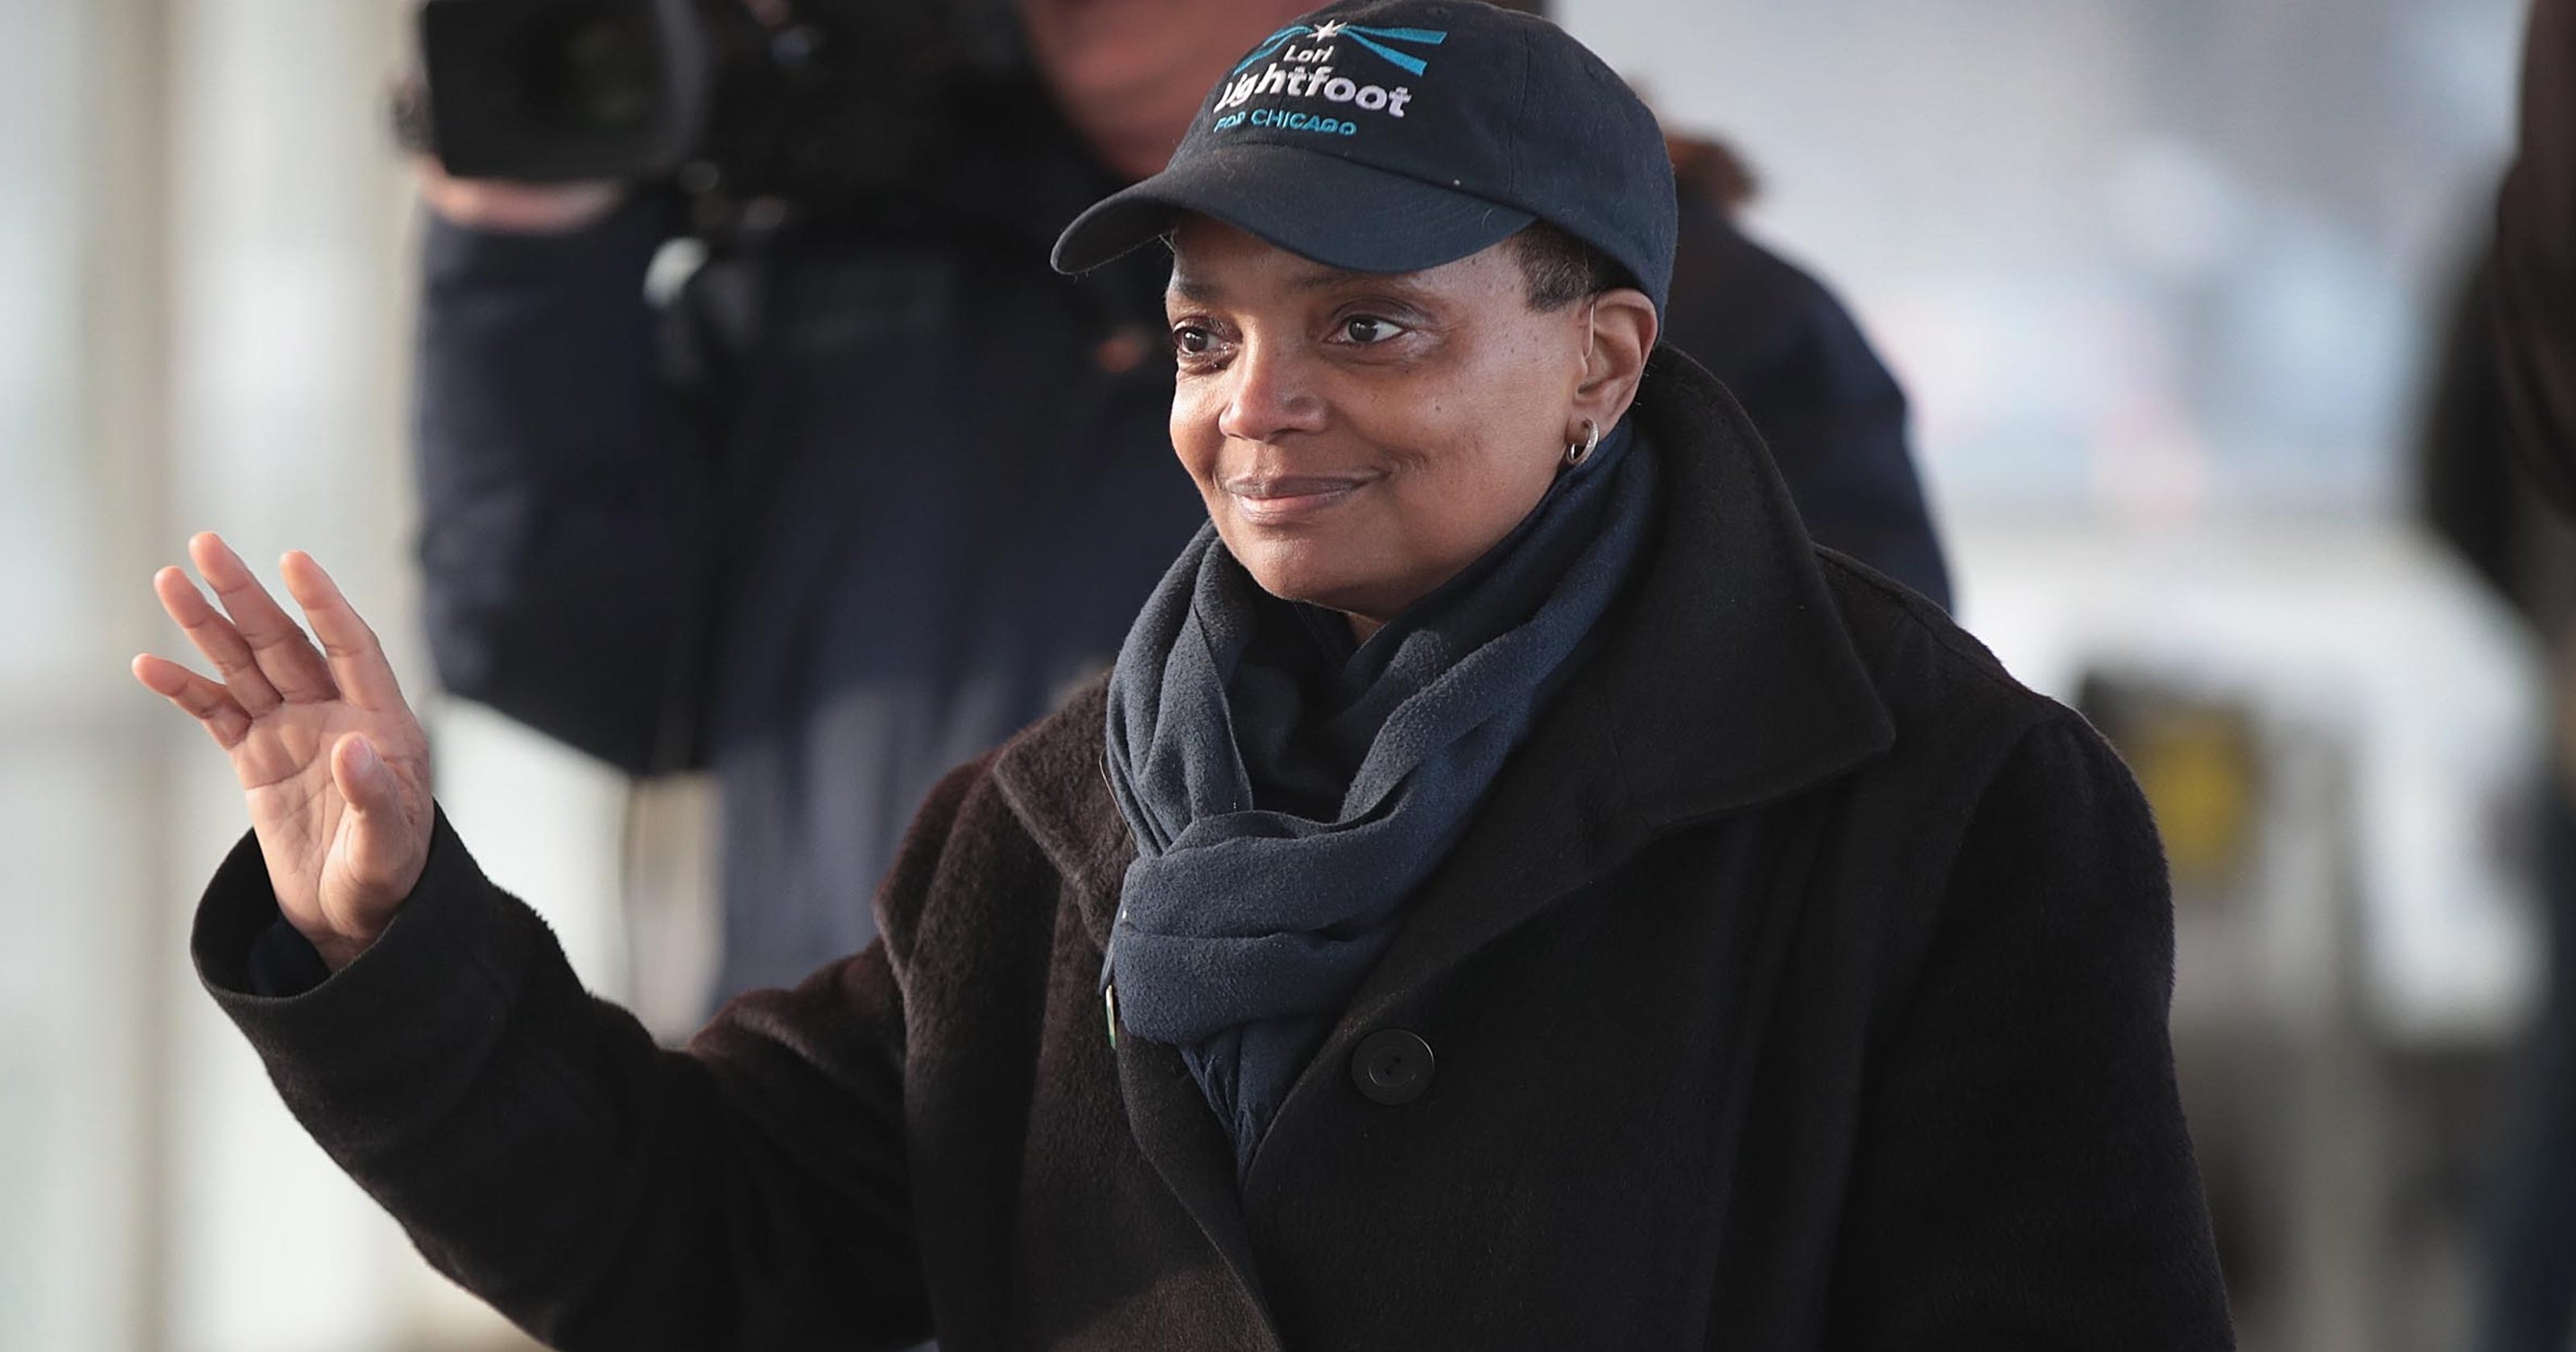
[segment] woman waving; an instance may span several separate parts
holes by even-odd
[[[2019,686],[1935,605],[1809,541],[1757,435],[1723,387],[1656,343],[1673,258],[1673,178],[1655,121],[1600,60],[1548,24],[1462,0],[1355,0],[1271,35],[1214,91],[1168,169],[1085,212],[1057,244],[1059,268],[1169,246],[1174,451],[1210,516],[1138,617],[1107,678],[935,792],[875,900],[883,938],[789,990],[745,996],[677,1052],[582,992],[535,916],[487,881],[428,800],[416,733],[360,624],[306,560],[286,572],[323,645],[314,652],[212,541],[197,550],[229,624],[173,574],[162,594],[223,681],[146,659],[138,674],[207,723],[241,768],[256,828],[209,887],[194,936],[198,968],[307,1126],[448,1272],[559,1347],[612,1349],[896,1346],[935,1333],[946,1348],[2226,1348],[2232,1339],[2168,1048],[2172,917],[2155,833],[2134,784],[2081,719]]]

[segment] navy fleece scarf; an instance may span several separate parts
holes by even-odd
[[[1110,682],[1107,741],[1111,785],[1140,852],[1127,872],[1104,975],[1118,1024],[1135,1036],[1176,1045],[1234,1142],[1242,1170],[1295,1079],[1395,932],[1406,902],[1443,856],[1630,571],[1652,527],[1656,474],[1652,448],[1622,427],[1584,465],[1564,472],[1528,517],[1483,557],[1355,648],[1344,616],[1266,595],[1205,527],[1151,595],[1121,650]]]

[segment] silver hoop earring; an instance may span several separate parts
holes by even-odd
[[[1586,437],[1580,444],[1570,443],[1565,453],[1564,463],[1567,468],[1577,467],[1586,461],[1597,447],[1600,439],[1600,430],[1595,420],[1585,419]]]

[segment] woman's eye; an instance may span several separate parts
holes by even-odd
[[[1357,344],[1368,345],[1383,342],[1393,338],[1404,332],[1404,327],[1386,319],[1367,316],[1358,316],[1344,321],[1343,332],[1345,339]]]

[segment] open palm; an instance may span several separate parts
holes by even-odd
[[[155,655],[137,656],[132,667],[137,680],[197,719],[231,757],[282,914],[336,971],[372,943],[418,880],[426,861],[433,817],[425,739],[373,634],[321,567],[300,551],[284,557],[282,576],[322,645],[317,648],[220,538],[208,532],[190,540],[191,559],[224,608],[218,611],[179,567],[161,569],[153,584],[163,607],[222,676],[219,682]]]

